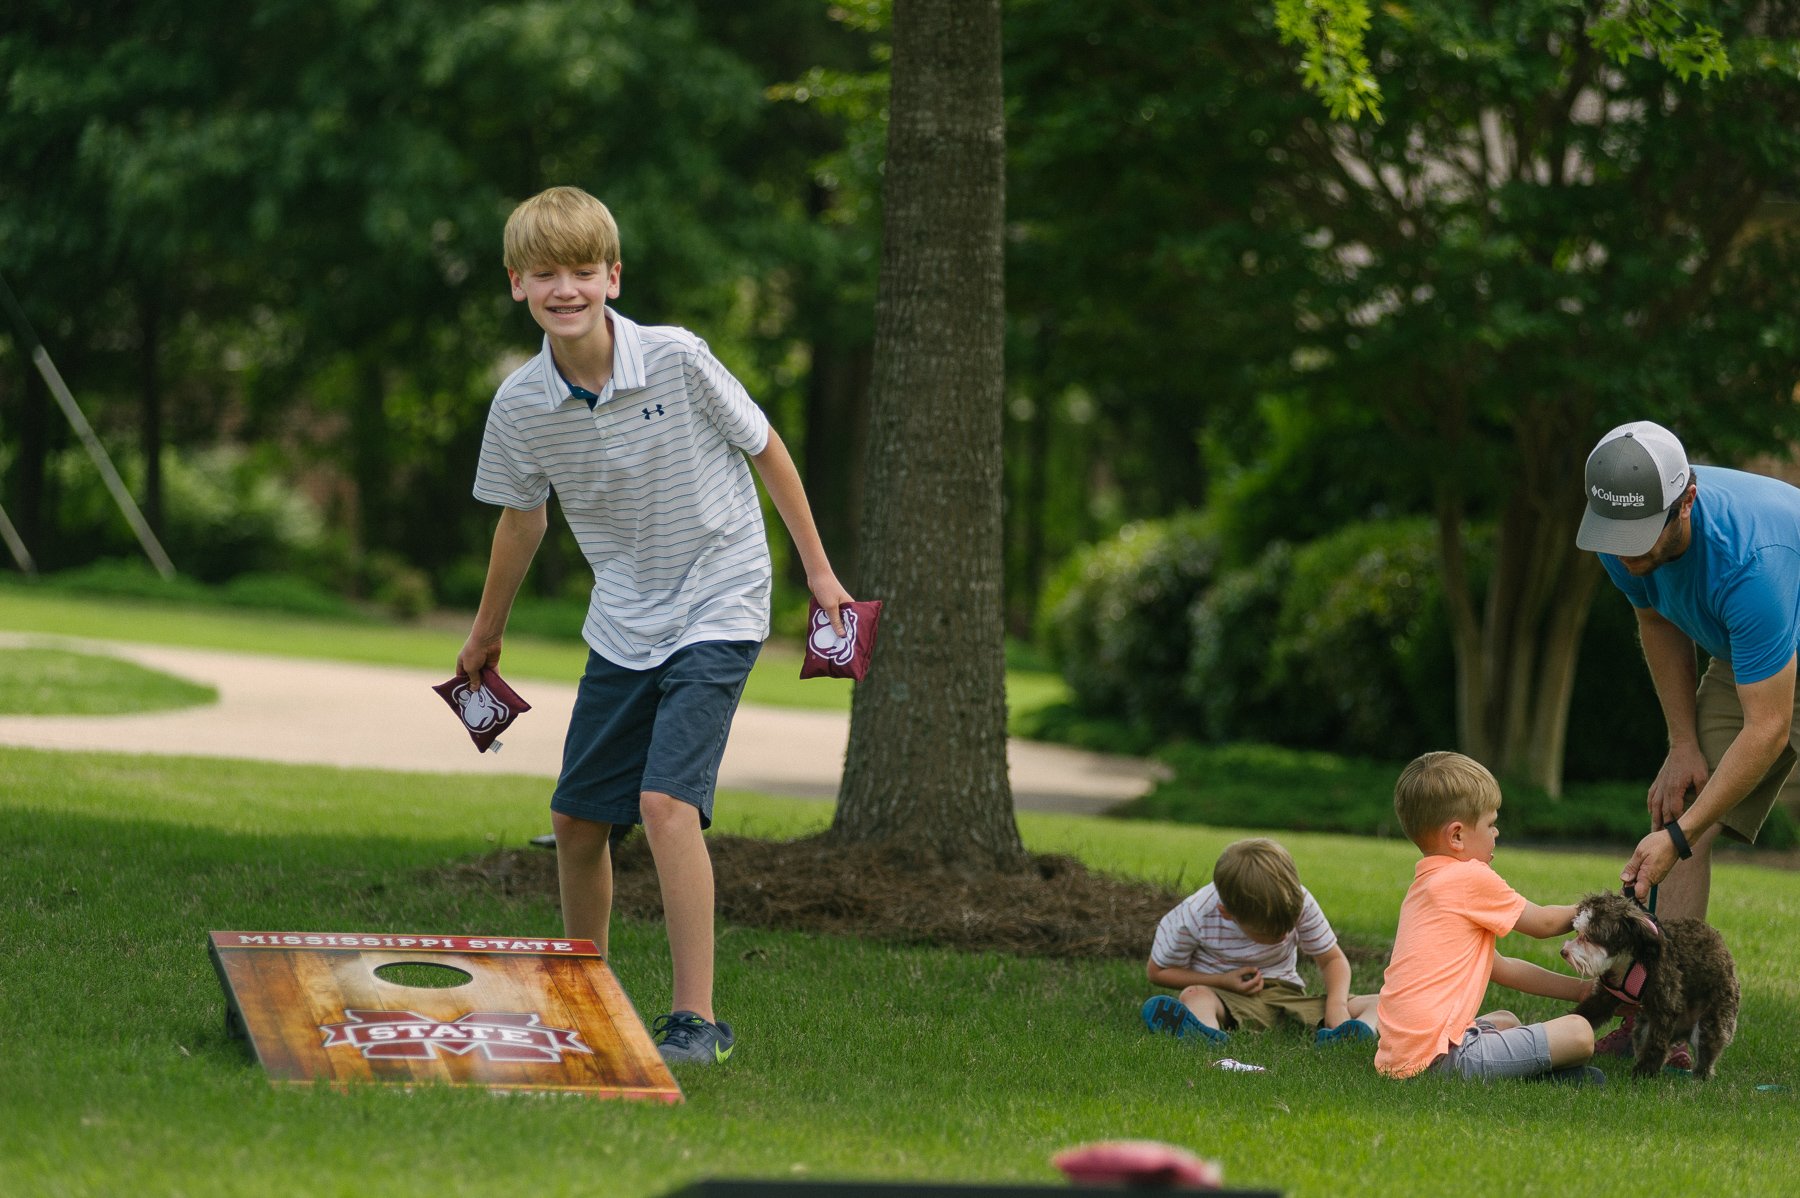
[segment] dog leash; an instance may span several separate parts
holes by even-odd
[[[1601,986],[1622,1002],[1634,1005],[1639,1003],[1643,987],[1647,979],[1647,968],[1634,958],[1619,986],[1614,986],[1601,979]],[[1654,883],[1650,889],[1647,903],[1636,900],[1633,885],[1627,883],[1622,886],[1622,895],[1644,911],[1653,930],[1661,937],[1661,928],[1655,914],[1658,887]]]

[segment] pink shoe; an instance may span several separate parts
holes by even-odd
[[[1692,1057],[1688,1045],[1681,1042],[1677,1042],[1669,1048],[1664,1064],[1664,1068],[1691,1072],[1693,1067]]]
[[[1596,1041],[1594,1050],[1595,1056],[1611,1056],[1629,1058],[1635,1055],[1632,1043],[1632,1036],[1635,1024],[1636,1007],[1628,1007],[1625,1011],[1622,1021],[1618,1027]]]

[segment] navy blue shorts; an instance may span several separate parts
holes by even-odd
[[[661,665],[645,670],[624,669],[590,650],[565,742],[562,770],[550,805],[553,811],[592,822],[618,825],[641,823],[640,794],[646,791],[666,793],[699,809],[703,829],[711,824],[716,775],[742,689],[762,645],[757,641],[705,642],[682,648]]]

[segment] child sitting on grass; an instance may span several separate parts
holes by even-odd
[[[1430,1071],[1472,1079],[1548,1076],[1557,1081],[1604,1083],[1604,1073],[1586,1064],[1594,1050],[1593,1030],[1585,1018],[1573,1014],[1526,1027],[1508,1010],[1476,1016],[1490,980],[1525,993],[1577,1001],[1587,994],[1589,982],[1497,954],[1496,938],[1514,930],[1542,939],[1571,931],[1575,906],[1539,907],[1516,892],[1491,868],[1502,796],[1493,775],[1479,763],[1458,753],[1433,751],[1406,765],[1395,787],[1395,809],[1402,829],[1424,853],[1401,907],[1394,948],[1379,998],[1380,1043],[1373,1062],[1380,1073],[1402,1079]]]
[[[1146,968],[1151,983],[1181,990],[1178,998],[1156,994],[1143,1005],[1142,1017],[1149,1030],[1224,1044],[1232,1027],[1262,1031],[1284,1016],[1314,1029],[1317,1043],[1371,1038],[1375,1033],[1364,1017],[1374,1011],[1375,995],[1349,996],[1351,968],[1318,904],[1300,882],[1290,853],[1273,840],[1255,837],[1230,844],[1217,859],[1212,881],[1174,908],[1160,922]],[[1325,986],[1324,995],[1307,995],[1297,965],[1298,952],[1305,952],[1319,967]]]

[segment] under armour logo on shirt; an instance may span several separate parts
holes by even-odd
[[[665,415],[663,405],[656,403],[654,415],[660,416]],[[652,419],[652,413],[650,408],[647,407],[642,410],[644,417],[647,421]]]

